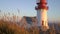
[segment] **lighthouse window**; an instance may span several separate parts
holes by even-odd
[[[44,21],[42,19],[42,25],[44,25]]]

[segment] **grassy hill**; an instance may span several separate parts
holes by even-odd
[[[50,28],[49,30],[45,31],[43,31],[39,28],[35,26],[34,27],[32,26],[29,28],[24,28],[23,26],[21,27],[15,23],[10,22],[6,21],[0,20],[0,34],[60,34],[60,23],[55,24],[57,23],[51,23],[49,24]]]

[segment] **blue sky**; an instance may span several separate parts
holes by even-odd
[[[22,16],[36,16],[37,13],[35,9],[36,4],[36,0],[0,0],[0,10],[5,11],[3,12],[8,12],[9,11],[11,13],[15,13],[17,15],[19,14],[17,13],[17,9],[21,10],[20,11],[20,14],[19,15]],[[48,19],[52,21],[56,21],[60,20],[60,0],[47,0],[49,8],[48,13]]]

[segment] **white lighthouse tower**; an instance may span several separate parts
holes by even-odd
[[[40,26],[42,31],[47,31],[45,30],[49,29],[47,17],[47,12],[48,8],[46,0],[37,0],[37,4],[36,2],[37,6],[35,8],[37,11],[37,18],[38,26]]]

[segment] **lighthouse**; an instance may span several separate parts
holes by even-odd
[[[48,11],[47,1],[45,0],[37,0],[37,4],[36,2],[37,6],[35,8],[37,11],[37,18],[38,26],[42,29],[40,30],[45,31],[49,29],[48,22],[47,18],[48,20],[47,15],[47,9]]]

